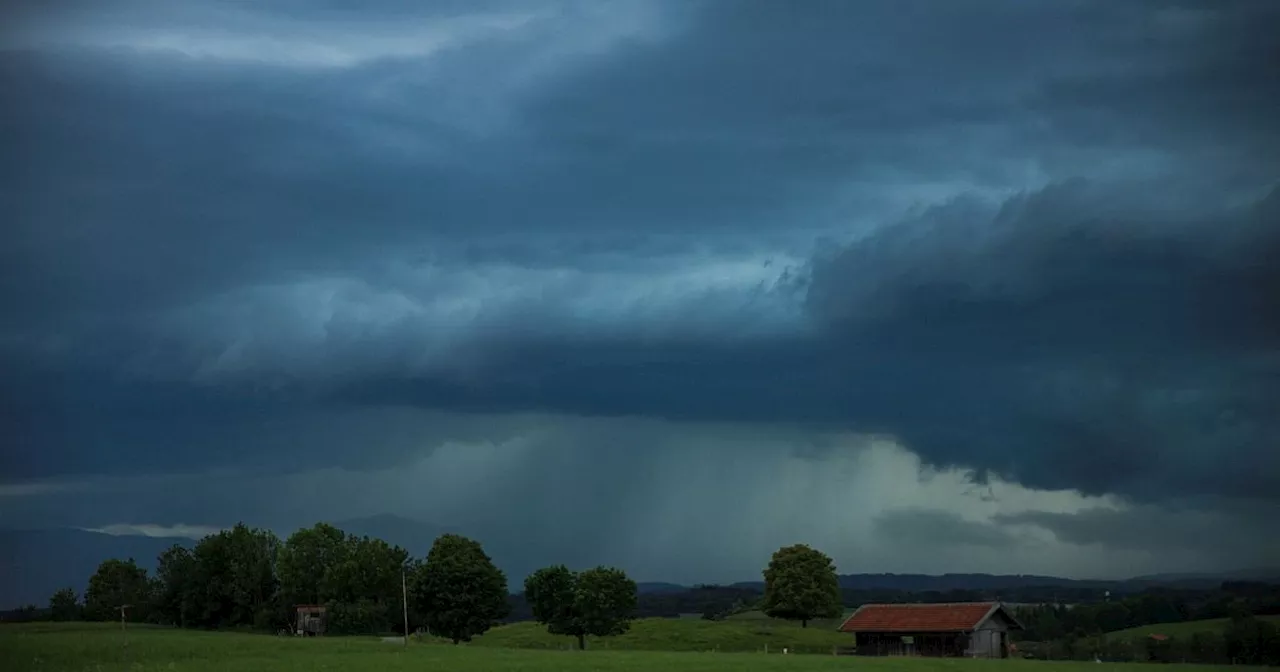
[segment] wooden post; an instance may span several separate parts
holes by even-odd
[[[402,609],[404,628],[403,632],[404,646],[407,648],[409,637],[407,611],[407,588],[405,568],[402,565]]]

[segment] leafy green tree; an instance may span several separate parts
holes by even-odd
[[[383,632],[400,629],[402,572],[409,557],[408,551],[375,538],[349,536],[346,541],[347,550],[342,561],[331,567],[326,577],[331,611],[329,623],[334,632],[353,633]]]
[[[807,621],[817,618],[834,618],[842,613],[841,594],[834,564],[827,555],[806,545],[799,544],[781,548],[774,553],[764,573],[765,585],[763,608],[769,617],[800,621],[803,627],[807,627]]]
[[[1223,636],[1226,653],[1231,660],[1243,663],[1271,666],[1280,665],[1280,628],[1266,621],[1258,619],[1254,615],[1237,611],[1232,616],[1223,632]]]
[[[637,606],[637,585],[622,570],[602,566],[576,573],[561,565],[539,569],[524,580],[525,597],[532,609],[534,618],[547,626],[550,633],[576,637],[580,649],[585,649],[585,636],[619,636],[628,631]]]
[[[482,634],[509,613],[507,582],[504,573],[496,567],[478,542],[456,534],[445,534],[436,539],[414,581],[414,598],[416,609],[430,632],[450,639],[455,643],[470,641],[472,637]]]
[[[67,587],[57,591],[50,597],[50,618],[54,621],[74,621],[80,618],[81,607],[78,601],[77,594],[73,588]]]
[[[197,621],[202,597],[198,563],[190,550],[180,545],[175,545],[159,554],[154,582],[155,612],[160,622],[178,625],[184,628]]]
[[[1122,601],[1113,601],[1097,606],[1093,613],[1093,627],[1089,632],[1113,632],[1125,629],[1133,625],[1141,624],[1141,622],[1136,622],[1132,619],[1129,607]]]
[[[350,549],[346,533],[328,523],[318,523],[312,527],[301,529],[291,534],[281,547],[277,564],[281,594],[287,604],[324,604],[331,600],[341,591],[341,587],[334,584],[336,567],[347,560]]]
[[[150,602],[150,587],[146,571],[131,558],[127,560],[110,559],[101,563],[89,581],[88,587],[85,592],[85,616],[92,620],[111,620],[119,618],[119,608],[127,605],[126,617],[130,620],[142,620],[146,618],[147,607]]]
[[[271,629],[289,618],[276,599],[277,585],[274,568],[280,541],[269,531],[250,528],[242,523],[232,528],[204,538],[193,548],[192,555],[196,563],[200,594],[196,612],[202,625],[213,627],[250,626],[262,629]]]
[[[409,557],[407,552],[380,539],[350,535],[327,523],[318,523],[312,527],[299,530],[289,537],[281,548],[277,564],[282,602],[286,604],[324,604],[327,608],[327,629],[331,632],[345,634],[372,633],[399,629],[401,621],[401,571]]]

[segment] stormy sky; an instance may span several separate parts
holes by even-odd
[[[276,2],[24,0],[0,8],[0,315],[0,528],[71,526],[195,533],[241,521],[278,528],[387,513],[475,533],[510,566],[618,564],[643,581],[752,580],[779,544],[808,542],[832,554],[842,572],[996,572],[1098,577],[1280,565],[1280,72],[1280,3],[1255,1],[896,0],[892,2],[704,0]]]

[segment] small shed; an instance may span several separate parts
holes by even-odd
[[[296,617],[295,635],[300,636],[319,636],[325,633],[326,607],[322,605],[295,605]]]
[[[840,626],[839,631],[854,634],[857,655],[1004,658],[1009,656],[1010,644],[1007,632],[1024,629],[1000,602],[980,602],[976,603],[911,604],[867,604],[859,608]]]

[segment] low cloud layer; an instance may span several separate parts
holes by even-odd
[[[1273,121],[1280,14],[1272,3],[817,3],[784,11],[771,3],[377,3],[356,14],[313,7],[186,1],[163,6],[15,3],[0,35],[0,73],[8,105],[0,124],[0,198],[10,215],[0,234],[0,364],[0,521],[9,526],[304,524],[305,511],[284,512],[264,492],[367,480],[334,518],[389,512],[484,527],[498,545],[514,543],[527,512],[579,532],[549,537],[547,554],[624,557],[654,575],[706,576],[785,538],[822,540],[854,565],[888,570],[924,549],[961,567],[1018,570],[1000,557],[1079,576],[1119,562],[1140,571],[1280,562],[1262,532],[1280,494],[1280,271],[1280,126]],[[1074,500],[964,516],[933,500],[857,501],[880,450],[969,484]],[[724,543],[696,566],[670,560],[669,548],[698,541],[688,511],[720,511]],[[105,503],[103,483],[183,483],[217,473],[222,493],[188,499],[135,490]],[[1178,519],[1163,530],[1238,530],[1229,553],[1118,529]],[[452,493],[422,505],[406,474]],[[796,493],[826,494],[789,514]],[[881,476],[917,493],[915,476]]]

